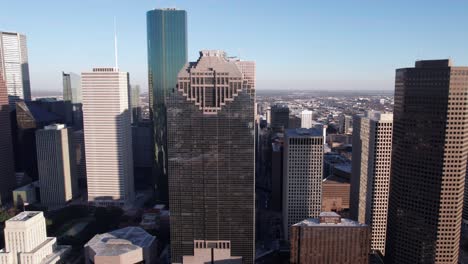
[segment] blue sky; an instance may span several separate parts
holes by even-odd
[[[365,0],[320,1],[306,0],[276,1],[272,0],[108,0],[0,0],[3,11],[0,17],[0,30],[21,32],[27,35],[29,54],[32,90],[62,90],[61,71],[83,72],[95,66],[113,66],[113,16],[117,17],[119,45],[119,65],[122,70],[130,72],[132,84],[139,84],[147,90],[146,11],[154,8],[173,7],[188,10],[188,34],[189,60],[195,60],[200,49],[224,49],[231,55],[239,55],[244,59],[257,61],[257,89],[314,89],[318,90],[335,89],[393,89],[394,69],[412,66],[417,59],[452,58],[457,66],[468,65],[468,1],[458,0],[435,1]]]

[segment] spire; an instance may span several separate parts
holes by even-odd
[[[115,68],[118,69],[118,54],[117,37],[116,21],[116,17],[114,15],[114,44],[115,60]]]

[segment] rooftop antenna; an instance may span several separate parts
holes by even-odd
[[[115,60],[115,68],[118,69],[118,54],[117,37],[116,21],[116,17],[114,15],[114,44]]]

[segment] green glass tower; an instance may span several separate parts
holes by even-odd
[[[151,118],[153,122],[154,152],[153,178],[155,182],[160,201],[168,201],[167,160],[167,132],[166,99],[169,92],[175,89],[177,84],[177,75],[187,61],[187,15],[185,10],[169,9],[156,9],[147,12],[147,35],[148,57],[148,72],[149,86],[150,108]]]

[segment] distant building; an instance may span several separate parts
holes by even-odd
[[[363,264],[369,264],[370,244],[370,231],[368,226],[351,220],[342,218],[337,214],[333,212],[324,212],[317,218],[307,219],[291,226],[291,251],[290,264],[313,264],[336,263]]]
[[[157,239],[139,227],[128,227],[102,234],[95,235],[84,247],[86,264],[106,264],[110,263],[115,264],[145,263],[150,264],[154,264],[158,263],[157,254]]]
[[[301,127],[304,128],[312,128],[313,126],[313,112],[309,110],[305,110],[301,112]]]
[[[151,142],[152,138],[152,133],[151,122],[139,122],[138,124],[132,127],[132,138],[134,163],[134,167],[143,168],[151,168],[153,164],[154,160],[152,159],[152,155],[153,147],[147,142]]]
[[[140,86],[138,85],[133,85],[131,86],[130,87],[130,102],[131,106],[130,107],[132,114],[132,124],[136,124],[141,120],[141,116],[140,97]]]
[[[10,116],[10,109],[8,99],[7,91],[7,87],[3,77],[1,70],[0,72],[0,141],[0,201],[5,202],[11,199],[11,193],[15,186],[14,154],[13,149],[13,141],[11,129]]]
[[[73,126],[74,130],[79,130],[83,128],[83,121],[82,102],[82,98],[81,79],[79,75],[71,72],[67,73],[62,71],[63,87],[63,101],[66,103],[67,111],[71,111],[72,118],[72,122],[66,124]]]
[[[231,245],[230,241],[211,241],[196,240],[194,243],[194,256],[183,256],[182,264],[199,264],[203,263],[222,264],[243,264],[242,257],[231,256]]]
[[[0,71],[4,78],[6,83],[8,93],[10,108],[12,111],[15,107],[15,102],[22,100],[29,101],[31,100],[31,93],[29,72],[28,55],[26,37],[25,35],[14,32],[4,32],[0,31]]]
[[[180,263],[183,256],[193,256],[193,244],[195,240],[230,240],[232,254],[243,258],[245,264],[254,263],[255,225],[254,218],[255,208],[255,157],[254,94],[237,65],[226,58],[225,52],[218,50],[203,50],[196,62],[187,63],[179,73],[177,88],[168,96],[167,107],[168,154],[169,195],[171,230],[171,253],[173,262]]]
[[[276,104],[272,106],[271,107],[271,121],[270,126],[274,132],[281,132],[289,128],[289,114],[290,112],[288,106],[284,104]]]
[[[339,133],[344,134],[351,134],[353,129],[352,120],[353,122],[352,116],[341,114],[339,117]]]
[[[459,248],[463,206],[464,184],[466,173],[468,150],[468,112],[465,104],[468,100],[468,67],[454,67],[450,60],[427,60],[415,62],[415,67],[396,70],[391,173],[385,262],[391,264],[428,263],[457,263],[459,258]]]
[[[14,190],[13,191],[13,203],[16,208],[19,208],[24,206],[27,204],[33,204],[38,202],[37,197],[37,192],[39,184],[38,180],[37,182],[30,183]]]
[[[82,100],[81,79],[79,75],[71,72],[67,73],[66,72],[62,72],[63,86],[63,100],[71,102],[73,104],[82,104]]]
[[[92,72],[82,72],[83,105],[85,140],[86,162],[88,194],[88,201],[94,203],[102,205],[116,205],[121,206],[132,202],[134,197],[133,156],[132,152],[131,117],[128,98],[129,76],[127,72],[122,72],[115,68],[94,68]]]
[[[84,131],[82,130],[78,130],[73,132],[74,145],[76,169],[77,169],[76,173],[78,181],[78,185],[80,189],[85,189],[87,185],[86,182],[86,157],[85,152]]]
[[[321,213],[322,193],[323,163],[323,137],[322,130],[318,129],[287,129],[285,135],[284,143],[283,168],[283,218],[284,234],[288,234],[290,226],[306,218],[317,217]]]
[[[71,248],[70,246],[58,246],[55,237],[47,237],[46,230],[46,224],[43,212],[25,211],[6,221],[4,230],[5,244],[5,248],[0,251],[0,264],[51,264],[64,262],[64,258]]]
[[[288,128],[292,129],[301,128],[301,118],[296,116],[289,116],[289,121]]]
[[[336,212],[343,216],[344,212],[349,210],[350,206],[350,184],[349,179],[342,178],[334,175],[331,175],[323,180],[322,185],[322,211],[327,212]]]
[[[272,177],[271,205],[272,209],[281,212],[283,204],[282,203],[283,198],[282,194],[283,190],[283,147],[284,137],[278,137],[273,139],[271,151],[271,179]]]
[[[354,136],[347,134],[329,134],[327,137],[328,144],[331,148],[342,147],[348,145],[352,145],[352,137]]]
[[[371,227],[371,246],[372,250],[378,250],[385,256],[385,244],[387,228],[387,221],[388,203],[390,183],[390,173],[392,146],[393,114],[385,114],[377,112],[370,112],[365,116],[355,116],[353,134],[353,147],[351,189],[351,218],[361,223],[365,223]]]
[[[77,173],[73,135],[73,131],[62,124],[48,125],[42,129],[36,131],[36,138],[38,166],[40,190],[41,204],[51,208],[55,208],[63,206],[78,195],[78,183],[76,174]]]

